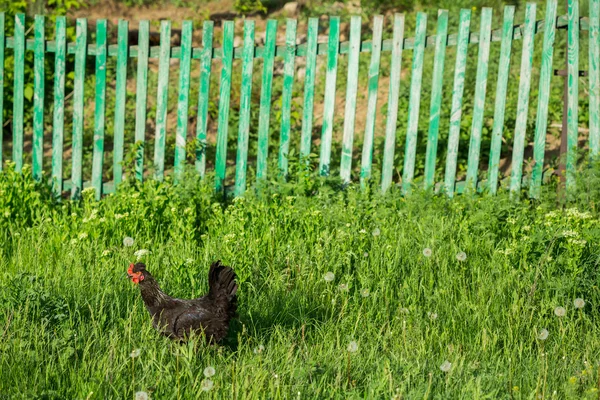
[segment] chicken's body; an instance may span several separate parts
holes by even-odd
[[[233,270],[217,261],[211,265],[209,272],[209,292],[205,296],[195,299],[187,300],[174,298],[164,293],[160,288],[157,282],[141,263],[130,266],[129,275],[135,283],[139,283],[142,297],[146,307],[152,318],[154,327],[169,338],[183,340],[192,332],[200,334],[204,333],[209,341],[220,342],[227,334],[230,320],[236,315],[237,303],[236,293],[237,291],[236,276]]]

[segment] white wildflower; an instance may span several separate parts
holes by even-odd
[[[335,278],[335,276],[333,272],[330,271],[326,273],[325,272],[324,279],[327,282],[332,282]]]
[[[134,255],[135,256],[139,259],[146,255],[151,254],[151,251],[150,251],[146,249],[140,249],[135,252]]]
[[[585,306],[585,302],[584,299],[580,298],[576,298],[573,303],[575,308],[580,309],[581,309]]]
[[[447,360],[445,360],[441,365],[440,367],[441,371],[445,372],[449,372],[452,366],[452,364]]]
[[[147,392],[141,391],[139,391],[135,393],[135,400],[148,400],[149,398],[149,396]]]
[[[254,354],[258,354],[262,353],[265,349],[265,346],[263,344],[259,344],[259,346],[257,346],[254,350]]]
[[[354,353],[358,351],[358,345],[356,341],[352,341],[348,344],[347,349],[347,351],[351,353]]]
[[[211,391],[214,385],[213,381],[207,378],[201,382],[201,390],[206,392]]]
[[[206,367],[203,372],[205,377],[209,378],[215,375],[216,372],[214,367],[210,366],[208,367]]]
[[[86,239],[88,237],[88,233],[84,232],[83,232],[81,233],[80,233],[78,237],[80,241],[81,240]]]
[[[361,234],[365,234],[368,232],[364,229],[362,229],[358,232]]]

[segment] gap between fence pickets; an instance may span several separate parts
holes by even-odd
[[[567,15],[557,17],[556,29],[566,29],[568,25]],[[522,40],[522,24],[513,26],[513,40]],[[491,30],[491,42],[497,42],[501,41],[502,28]],[[589,17],[580,17],[579,21],[580,31],[589,31]],[[361,41],[360,53],[370,53],[372,48],[372,41]],[[391,52],[393,44],[393,39],[387,39],[382,42],[381,52]],[[317,44],[317,55],[327,55],[328,42],[323,42]],[[181,59],[181,47],[171,47],[170,59]],[[402,46],[404,50],[414,49],[414,38],[405,38]],[[149,59],[158,59],[160,46],[151,46],[149,53]],[[56,44],[54,40],[46,41],[45,52],[52,53],[56,51]],[[435,47],[436,35],[426,36],[425,48]],[[301,57],[306,55],[306,43],[296,46],[296,56]],[[447,46],[451,47],[456,45],[458,34],[449,34],[447,38]],[[544,31],[544,20],[538,20],[535,24],[534,35]],[[192,50],[192,59],[200,59],[202,54],[202,48],[195,46]],[[114,44],[108,46],[108,56],[117,57],[118,45]],[[284,57],[286,49],[286,45],[278,45],[275,51],[275,56]],[[339,54],[347,54],[349,50],[349,41],[340,43]],[[253,58],[262,58],[264,53],[264,46],[256,46]],[[479,42],[479,32],[470,32],[469,43],[474,44]],[[138,52],[138,45],[129,47],[129,58],[137,58]],[[215,47],[211,58],[216,59],[222,58],[222,47]],[[88,44],[87,55],[96,56],[96,44]],[[234,59],[242,59],[242,47],[234,47]],[[14,37],[6,37],[6,48],[14,48]],[[67,47],[67,54],[75,54],[75,43],[69,43]],[[26,41],[26,50],[34,50],[34,40],[30,39]]]

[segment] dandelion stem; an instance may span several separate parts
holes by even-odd
[[[351,360],[350,353],[348,350],[347,355],[347,373],[348,385],[350,388],[351,382]]]

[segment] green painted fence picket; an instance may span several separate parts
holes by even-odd
[[[128,21],[121,19],[118,23],[118,37],[117,41],[118,51],[116,63],[115,105],[114,114],[114,128],[113,135],[114,139],[113,154],[113,181],[115,186],[119,185],[122,179],[123,173],[124,141],[126,98],[127,72],[128,50],[128,38],[129,32]]]
[[[286,25],[284,64],[283,79],[283,86],[281,106],[281,127],[279,151],[278,160],[279,176],[285,178],[288,172],[288,159],[290,142],[291,128],[291,111],[293,88],[295,59],[296,57],[296,36],[297,24],[296,20],[288,19]]]
[[[532,173],[530,188],[530,196],[533,198],[538,198],[540,194],[545,153],[547,121],[551,79],[553,71],[552,68],[553,54],[555,35],[555,28],[554,23],[556,15],[557,4],[557,0],[547,0],[544,30],[544,38],[540,73],[539,90],[534,142],[534,149]]]
[[[35,41],[34,48],[34,89],[33,106],[34,110],[33,123],[32,169],[34,180],[40,181],[42,176],[44,120],[45,64],[44,66],[45,54],[44,48],[45,44],[45,21],[43,16],[36,16],[34,28]]]
[[[393,35],[392,58],[390,72],[388,99],[388,107],[385,131],[384,151],[382,165],[381,191],[385,193],[392,184],[393,167],[396,141],[396,133],[401,69],[401,64],[404,36],[404,25],[405,23],[403,14],[395,14],[394,20]]]
[[[463,10],[460,11],[459,28],[459,32],[457,40],[457,51],[454,74],[454,84],[452,94],[452,105],[450,117],[450,127],[446,160],[445,181],[445,191],[449,197],[454,197],[457,166],[460,127],[462,112],[462,102],[464,87],[468,45],[469,39],[469,31],[471,14],[471,10]]]
[[[479,47],[473,111],[468,158],[468,162],[466,178],[467,189],[476,191],[477,189],[481,142],[484,114],[487,83],[488,66],[490,51],[491,32],[488,27],[491,26],[492,18],[492,8],[482,8],[480,23]]]
[[[384,20],[382,15],[374,16],[373,25],[372,52],[369,69],[368,82],[368,94],[367,113],[361,161],[360,179],[363,189],[367,182],[371,177],[371,172],[373,153],[374,135],[377,111],[377,99],[379,78],[383,24]]]
[[[24,113],[24,96],[25,84],[24,79],[25,45],[25,18],[23,14],[17,14],[15,17],[14,40],[14,87],[13,94],[13,160],[17,172],[22,171],[23,161],[24,131],[23,121]]]
[[[269,144],[268,145],[269,131],[269,124],[271,108],[271,97],[273,74],[275,46],[276,44],[277,24],[277,20],[268,20],[265,35],[265,51],[263,55],[264,60],[260,100],[260,109],[258,131],[257,180],[263,180],[267,178],[267,167]]]
[[[189,99],[191,72],[192,38],[193,30],[192,21],[184,21],[182,26],[181,43],[181,56],[179,70],[179,91],[177,111],[176,139],[175,148],[174,168],[175,172],[175,183],[181,179],[185,164],[186,158],[186,140],[188,128],[188,119]]]
[[[83,19],[78,19],[76,25],[75,65],[74,70],[73,111],[72,157],[71,188],[71,198],[78,199],[83,188],[83,177],[82,173],[83,159],[84,99],[84,90],[85,72],[87,53],[87,20]]]
[[[448,11],[444,10],[439,10],[438,17],[436,35],[436,41],[430,106],[429,115],[430,120],[429,124],[424,177],[424,187],[427,191],[432,188],[435,182],[435,172],[437,156],[438,139],[440,123],[442,98],[443,76],[446,50],[448,19]]]
[[[55,197],[60,197],[63,190],[63,173],[64,129],[64,115],[65,89],[66,57],[67,44],[66,39],[66,20],[63,16],[56,19],[56,26],[55,37],[56,47],[54,67],[54,94],[52,152],[52,179],[53,193]]]
[[[525,18],[525,22],[523,30],[523,46],[521,60],[520,74],[517,105],[517,113],[514,132],[511,171],[510,192],[515,193],[521,190],[523,161],[525,144],[526,127],[528,112],[533,54],[533,50],[534,44],[533,40],[535,25],[536,7],[536,3],[528,3],[526,7]]]
[[[235,22],[226,20],[216,28],[213,21],[203,22],[201,48],[192,45],[195,31],[192,21],[183,21],[177,44],[173,44],[171,21],[160,22],[160,45],[150,47],[150,21],[140,21],[135,42],[127,20],[119,20],[114,31],[106,20],[95,21],[94,43],[88,43],[88,20],[77,18],[74,43],[67,43],[68,19],[57,17],[53,37],[46,37],[46,17],[16,14],[14,27],[7,33],[4,13],[0,13],[0,125],[12,131],[12,144],[0,139],[0,170],[5,160],[2,150],[10,149],[16,171],[21,171],[25,163],[31,163],[33,177],[39,181],[46,176],[56,197],[70,190],[72,198],[79,198],[84,188],[93,188],[97,199],[116,190],[124,178],[126,153],[134,148],[134,177],[141,182],[150,173],[159,181],[172,174],[175,183],[182,181],[184,168],[192,161],[201,179],[214,170],[216,191],[243,197],[250,174],[258,184],[271,178],[287,179],[291,154],[297,154],[323,177],[332,175],[332,157],[339,162],[339,176],[344,185],[358,179],[363,190],[375,183],[385,193],[396,182],[406,196],[421,178],[425,189],[445,192],[448,197],[467,191],[487,191],[493,196],[506,181],[513,196],[526,187],[531,198],[539,198],[546,174],[553,171],[546,152],[555,41],[561,29],[567,32],[567,147],[565,174],[567,192],[573,192],[576,179],[580,115],[589,115],[589,135],[585,150],[594,158],[600,151],[600,0],[589,0],[589,15],[580,17],[578,0],[569,0],[566,15],[557,15],[557,0],[547,0],[544,20],[536,20],[536,3],[527,3],[523,25],[515,25],[515,6],[505,6],[502,27],[492,29],[492,8],[482,8],[478,32],[471,32],[471,9],[460,10],[456,31],[449,29],[449,11],[441,10],[437,13],[435,34],[427,35],[428,15],[416,13],[414,37],[404,37],[405,15],[395,13],[392,26],[386,28],[384,16],[375,16],[369,30],[364,33],[360,16],[351,16],[347,32],[340,17],[333,16],[323,25],[319,18],[310,18],[300,28],[296,19],[287,19],[284,37],[276,20],[266,20],[263,45],[256,45],[254,20],[244,20],[242,45],[235,47]],[[522,41],[514,137],[509,146],[510,178],[505,181],[499,175],[514,41]],[[590,33],[585,57],[589,58],[589,113],[579,110],[579,70],[580,30]],[[170,73],[174,59],[178,65],[176,109],[169,107]],[[493,115],[486,115],[486,103],[493,101],[488,94],[488,76],[497,69]],[[419,123],[423,90],[431,86],[427,120]],[[452,83],[444,80],[448,47],[457,54],[451,71]],[[530,97],[536,101],[534,132],[527,132]],[[338,93],[340,58],[348,62],[344,78],[345,94]],[[135,86],[134,121],[128,121],[128,89]],[[93,90],[85,85],[89,56],[94,58]],[[220,72],[218,99],[211,99],[211,76]],[[544,35],[539,66],[534,55],[534,37]],[[380,77],[388,77],[387,102],[381,104]],[[534,134],[532,163],[526,160],[527,136]],[[474,79],[473,101],[463,99],[466,83]],[[154,143],[154,156],[151,163],[144,160],[146,142]],[[366,78],[361,78],[361,57],[370,52]],[[6,110],[4,86],[12,87],[12,108]],[[403,51],[410,51],[411,67],[402,73]],[[539,72],[538,91],[531,97],[532,74]],[[71,164],[70,179],[66,179],[62,162],[66,154]],[[469,47],[477,47],[476,68],[470,64]],[[451,95],[450,112],[444,116],[443,95]],[[156,97],[148,103],[148,86],[156,81]],[[51,172],[44,174],[44,156],[51,153]],[[228,166],[228,143],[234,143],[235,158]],[[466,164],[459,157],[459,146],[468,146]],[[241,60],[241,79],[234,75],[234,60]],[[483,139],[485,126],[491,126],[490,147]],[[66,96],[66,78],[73,79],[73,93]],[[406,131],[398,133],[398,118],[406,118]],[[432,68],[424,61],[428,50],[434,52]],[[238,124],[234,138],[228,134],[234,117]],[[356,135],[358,121],[364,121],[364,136]],[[441,136],[448,141],[444,154],[438,149]],[[135,60],[136,74],[128,74],[130,58]],[[222,41],[218,45],[214,39],[215,29],[221,29]],[[233,83],[240,82],[239,95],[232,98]],[[188,140],[193,140],[194,156],[188,157]],[[229,167],[236,170],[231,182],[225,178]],[[446,159],[442,177],[438,177],[440,160]],[[443,120],[449,120],[449,131],[440,132]],[[420,141],[426,147],[423,160],[418,153]],[[278,166],[274,172],[267,168],[272,157]],[[263,59],[260,71],[253,71],[256,59]],[[12,55],[14,62],[5,67],[6,54]],[[407,100],[406,109],[400,109],[400,95]],[[44,132],[52,131],[50,143],[45,143]],[[33,70],[33,81],[25,82],[28,70]],[[307,156],[319,154],[318,166]],[[11,82],[6,81],[6,67],[11,68]],[[68,118],[73,134],[64,133]],[[491,57],[494,46],[499,47],[499,57]],[[45,67],[49,60],[53,67],[50,77]],[[197,106],[189,95],[198,91]],[[32,65],[28,65],[27,52],[33,52]],[[214,150],[214,160],[207,159],[207,151]],[[112,158],[111,165],[104,165],[106,155]],[[419,129],[427,121],[427,135]],[[113,115],[114,120],[107,125],[106,115]],[[175,127],[166,126],[174,115]],[[253,89],[254,73],[261,73],[255,84]],[[341,149],[341,154],[332,154],[332,148]],[[336,110],[341,99],[345,109]],[[130,137],[127,131],[129,124],[134,128]],[[471,121],[467,133],[463,122]],[[400,133],[403,151],[398,151]],[[93,103],[93,113],[85,108]],[[322,117],[314,114],[322,108]],[[364,112],[364,120],[355,117]],[[214,142],[209,132],[215,130]],[[273,132],[274,121],[279,132]]]
[[[502,34],[501,37],[501,50],[498,65],[498,74],[496,86],[496,92],[489,160],[488,175],[488,192],[493,195],[497,193],[502,140],[504,126],[506,105],[506,98],[509,74],[513,35],[514,33],[514,24],[515,6],[506,6],[504,10]]]
[[[340,21],[339,17],[331,17],[329,23],[329,30],[327,55],[326,78],[324,100],[324,105],[320,154],[320,161],[319,170],[321,176],[329,176],[330,170],[331,146],[333,131],[333,122],[336,92],[336,85],[339,47]]]

